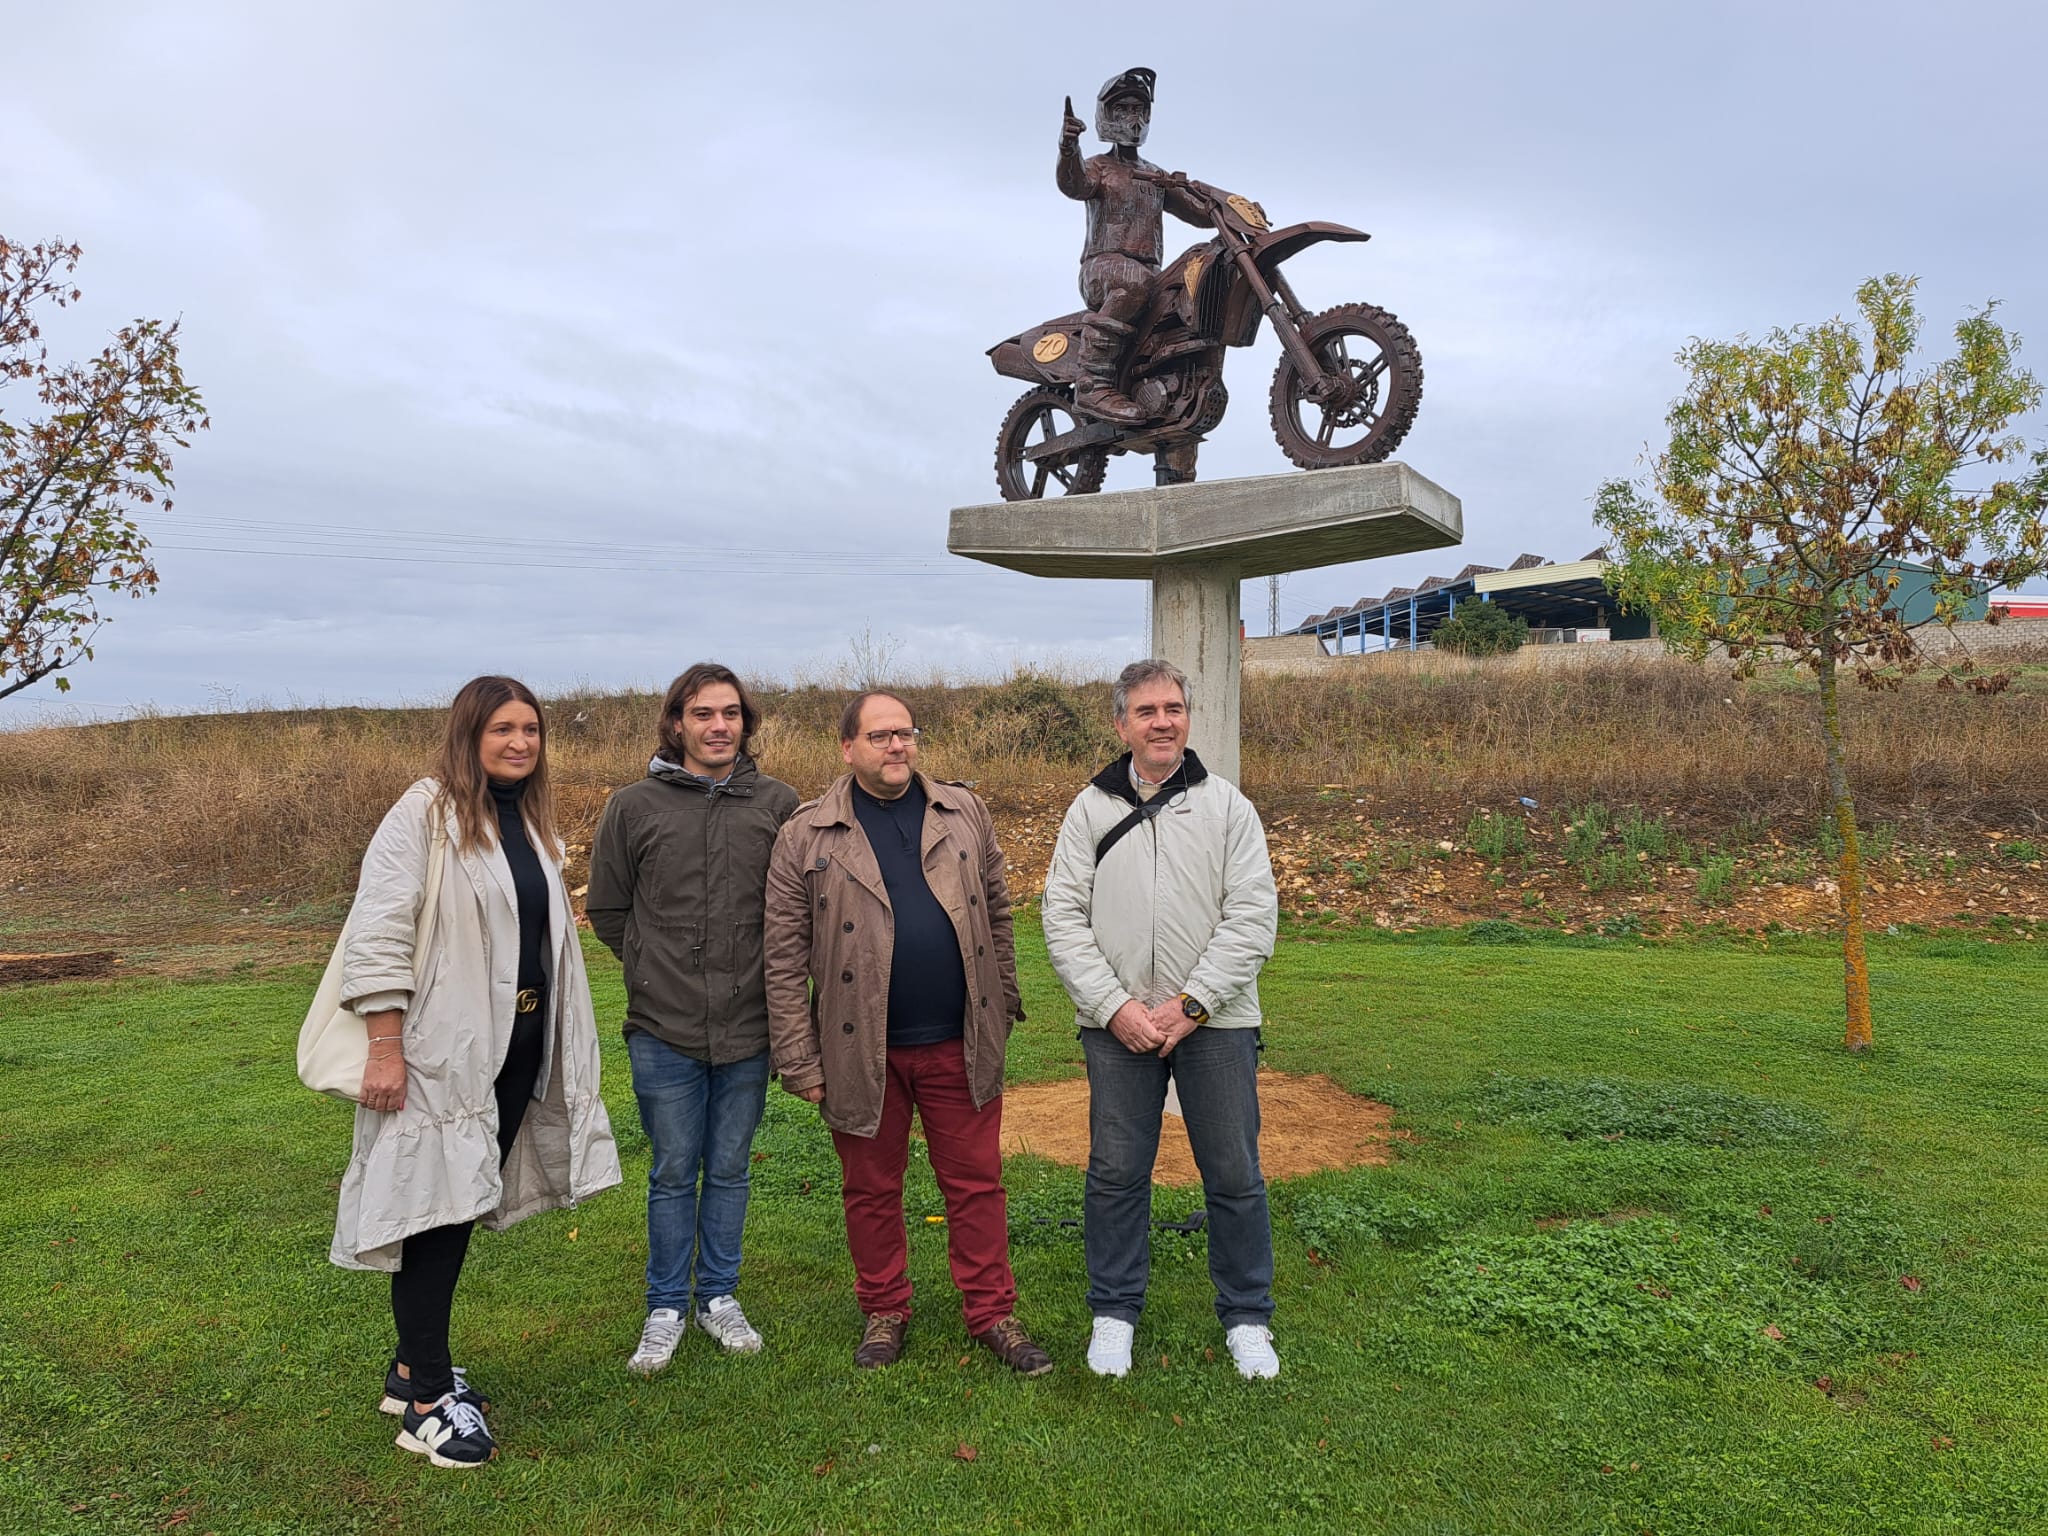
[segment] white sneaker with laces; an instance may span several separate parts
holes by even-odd
[[[628,1371],[645,1376],[656,1374],[667,1367],[687,1326],[686,1315],[675,1308],[657,1308],[649,1313],[637,1349],[628,1362]]]
[[[1096,1376],[1123,1377],[1131,1369],[1134,1326],[1130,1323],[1110,1316],[1098,1316],[1093,1319],[1093,1328],[1087,1354],[1087,1365]]]
[[[1280,1360],[1273,1346],[1271,1328],[1265,1325],[1241,1324],[1227,1329],[1225,1343],[1242,1376],[1248,1379],[1273,1379],[1280,1375]]]
[[[755,1353],[763,1348],[763,1337],[748,1321],[735,1297],[727,1295],[713,1298],[695,1313],[700,1330],[712,1336],[727,1353]]]

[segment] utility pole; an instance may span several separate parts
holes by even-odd
[[[1280,612],[1279,604],[1281,577],[1278,573],[1268,576],[1268,637],[1277,636]]]

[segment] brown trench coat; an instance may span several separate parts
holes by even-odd
[[[841,776],[820,798],[800,806],[781,828],[770,864],[766,903],[765,974],[773,1068],[791,1093],[823,1085],[822,1118],[834,1130],[862,1136],[877,1134],[886,1083],[887,1006],[894,940],[893,917],[877,861],[855,815],[849,774]],[[969,1086],[977,1109],[1002,1093],[1007,1038],[1014,1022],[1022,1019],[1004,861],[987,808],[970,790],[919,775],[927,797],[922,844],[923,869],[930,889],[953,922],[968,984],[963,1044]]]

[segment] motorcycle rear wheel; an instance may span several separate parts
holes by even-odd
[[[1047,496],[1081,495],[1099,492],[1104,480],[1109,453],[1102,447],[1088,447],[1054,459],[1028,460],[1026,450],[1082,425],[1068,390],[1044,386],[1027,392],[1009,409],[999,431],[995,457],[996,481],[1003,499],[1010,501],[1041,499]]]
[[[1367,304],[1346,304],[1329,309],[1303,322],[1302,338],[1330,372],[1342,378],[1341,392],[1326,402],[1312,396],[1293,359],[1283,352],[1271,388],[1270,415],[1276,441],[1290,460],[1304,469],[1346,467],[1382,461],[1391,455],[1413,425],[1424,387],[1420,353],[1409,330],[1390,311]]]

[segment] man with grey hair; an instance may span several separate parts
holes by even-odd
[[[1125,1375],[1149,1277],[1150,1190],[1169,1081],[1175,1090],[1204,1187],[1211,1277],[1230,1355],[1245,1378],[1271,1378],[1280,1372],[1271,1334],[1273,1256],[1267,1197],[1258,1154],[1257,1060],[1261,1044],[1256,976],[1275,948],[1277,893],[1259,815],[1234,785],[1209,774],[1188,746],[1190,701],[1186,677],[1167,661],[1134,662],[1115,680],[1114,729],[1129,749],[1083,788],[1065,815],[1047,879],[1041,918],[1050,958],[1076,1009],[1089,1077],[1091,1147],[1085,1187],[1084,1240],[1093,1328],[1087,1363],[1099,1375]]]

